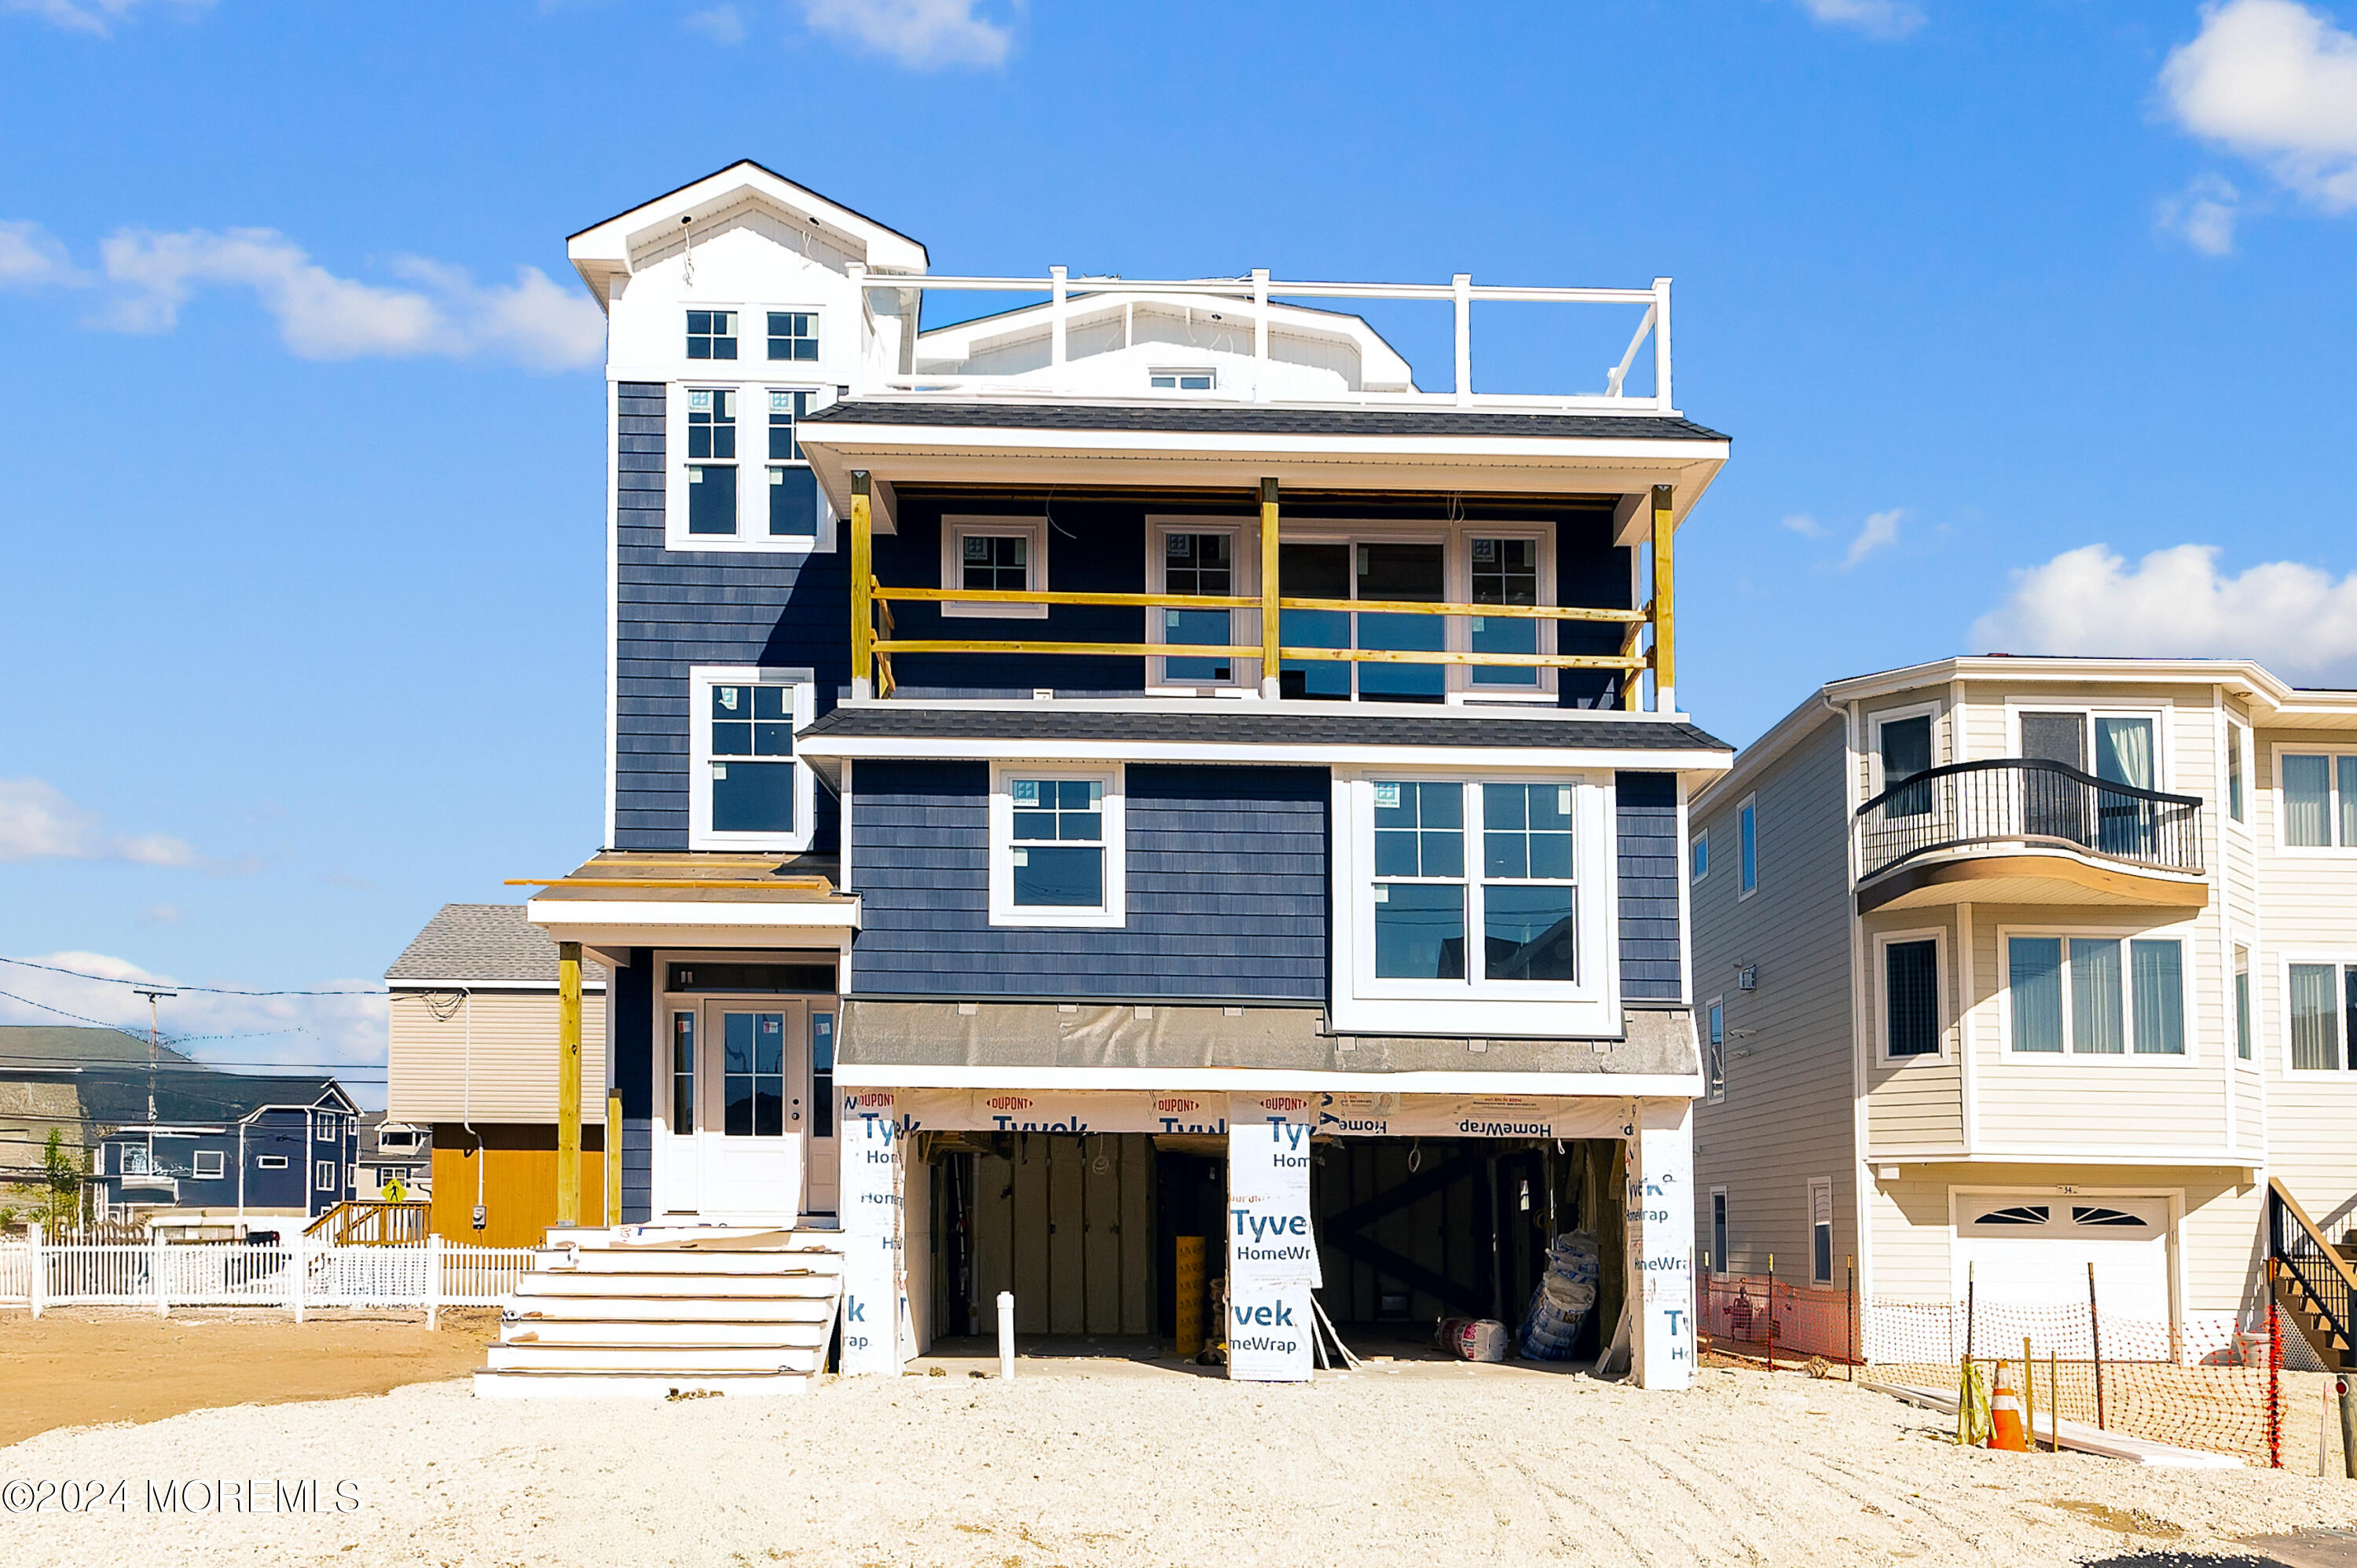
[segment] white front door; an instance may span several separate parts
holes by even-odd
[[[808,1004],[797,998],[764,997],[676,1003],[669,1009],[667,1113],[657,1153],[657,1217],[692,1215],[707,1219],[791,1225],[798,1218],[802,1164],[802,1130],[807,1101],[805,1072]]]

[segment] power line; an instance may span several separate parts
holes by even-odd
[[[1,989],[0,997],[79,1022],[121,1034],[132,1039],[146,1043],[148,1039],[120,1025],[82,1015]],[[183,1044],[269,1037],[294,1033],[311,1033],[307,1028],[297,1026],[277,1030],[201,1036],[158,1036],[162,1041],[176,1047]]]
[[[252,997],[302,996],[382,996],[388,993],[385,989],[324,989],[253,990],[191,985],[179,985],[174,988],[179,991]],[[153,985],[158,983],[147,980],[131,980],[89,973],[28,961],[0,957],[0,963],[39,970],[84,980],[128,986]]]

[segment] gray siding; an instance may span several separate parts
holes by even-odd
[[[1757,892],[1738,899],[1740,789],[1715,789],[1694,816],[1693,830],[1710,833],[1710,872],[1692,891],[1697,1024],[1707,1031],[1706,1003],[1722,997],[1728,1039],[1723,1102],[1697,1104],[1695,1165],[1698,1246],[1710,1246],[1710,1188],[1724,1186],[1729,1199],[1729,1258],[1713,1262],[1726,1272],[1760,1273],[1775,1252],[1780,1277],[1806,1279],[1810,1254],[1807,1183],[1823,1176],[1834,1183],[1835,1282],[1857,1248],[1849,933],[1843,722],[1829,714],[1750,787],[1757,798]],[[1736,989],[1737,965],[1757,965],[1757,990]]]
[[[826,712],[849,677],[847,574],[842,550],[831,554],[673,552],[664,548],[665,468],[664,389],[661,383],[619,383],[617,390],[617,569],[616,811],[612,848],[679,851],[687,847],[689,726],[687,670],[696,663],[811,668],[816,680],[819,713]],[[834,849],[834,803],[821,791],[815,852]]]
[[[622,1122],[620,1144],[622,1163],[620,1222],[628,1224],[646,1223],[651,1220],[651,1122],[648,1117],[625,1117]]]
[[[862,898],[863,924],[854,945],[854,989],[860,994],[1323,1001],[1327,982],[1328,775],[1324,769],[1133,764],[1126,769],[1126,926],[1114,929],[1009,929],[987,923],[987,767],[979,763],[857,763],[852,779],[851,884]]]
[[[1683,976],[1678,879],[1682,874],[1682,847],[1678,835],[1675,777],[1670,774],[1620,773],[1616,779],[1619,953],[1623,1000],[1631,1003],[1681,1001]]]

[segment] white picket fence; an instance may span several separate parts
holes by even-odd
[[[37,1316],[48,1305],[133,1305],[166,1314],[172,1306],[230,1305],[280,1307],[301,1314],[312,1307],[400,1306],[425,1308],[497,1305],[511,1292],[517,1277],[533,1266],[534,1249],[447,1245],[439,1238],[397,1245],[325,1245],[298,1237],[282,1243],[50,1243],[35,1232],[24,1240],[0,1240],[0,1306],[26,1306]]]

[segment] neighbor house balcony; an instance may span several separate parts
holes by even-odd
[[[2035,758],[1999,758],[1947,765],[1913,775],[1863,804],[1854,815],[1853,845],[1858,911],[1949,904],[1977,903],[2199,908],[2207,903],[2204,807],[2199,797],[2166,793],[2091,776],[2065,764]]]

